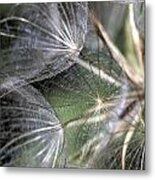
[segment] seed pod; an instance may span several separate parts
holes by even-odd
[[[14,7],[7,18],[1,20],[0,22],[1,30],[0,28],[1,42],[0,72],[4,74],[3,75],[0,80],[1,84],[11,77],[16,77],[22,81],[24,80],[29,83],[42,80],[56,75],[67,69],[74,64],[74,60],[79,54],[83,46],[85,39],[85,35],[87,32],[87,3],[76,3],[58,3],[24,4],[19,4]],[[3,45],[7,40],[8,45],[3,46]]]
[[[53,110],[40,93],[35,89],[31,86],[27,86],[13,91],[7,95],[0,99],[0,161],[0,166],[8,166],[41,167],[55,167],[57,159],[63,145],[63,130],[60,123]],[[7,87],[0,90],[5,91]]]

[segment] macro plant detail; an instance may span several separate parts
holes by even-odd
[[[7,18],[1,19],[1,31],[2,43],[9,42],[9,48],[2,44],[1,51],[1,59],[2,57],[1,70],[2,76],[4,82],[0,83],[5,83],[12,78],[11,82],[12,82],[14,86],[21,86],[25,84],[44,79],[49,78],[58,74],[68,68],[74,63],[76,56],[78,56],[80,50],[83,46],[85,35],[87,31],[87,7],[86,3],[57,3],[45,4],[19,4],[14,7],[11,11]],[[67,60],[69,59],[73,59],[73,62]],[[27,68],[23,68],[24,65]]]
[[[145,170],[145,121],[144,78],[145,74],[144,69],[145,64],[144,61],[145,52],[144,45],[145,36],[144,29],[144,15],[145,5],[143,1],[133,1],[131,2],[71,2],[18,4],[12,5],[9,9],[9,13],[0,19],[0,107],[0,165],[5,166],[75,168],[125,169]],[[119,32],[115,33],[115,25],[112,24],[114,29],[113,36],[108,34],[108,26],[104,26],[104,16],[106,17],[106,7],[110,8],[112,13],[111,18],[116,19],[120,25]],[[118,16],[114,17],[114,13],[122,12],[122,20],[118,21]],[[98,11],[98,7],[102,7],[105,11]]]

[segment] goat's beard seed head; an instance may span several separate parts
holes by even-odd
[[[17,76],[25,80],[28,76],[28,80],[33,79],[33,81],[37,81],[37,76],[49,66],[50,66],[50,71],[42,79],[56,75],[69,68],[74,63],[74,58],[78,56],[80,52],[83,47],[85,40],[85,36],[87,32],[87,22],[88,16],[87,7],[87,3],[83,2],[71,2],[69,3],[53,3],[31,4],[22,4],[16,5],[10,14],[10,17],[4,22],[5,26],[1,30],[3,34],[7,34],[12,38],[11,46],[7,54],[5,51],[5,56],[7,60],[13,64],[9,67],[3,68],[4,74],[8,73],[8,76]],[[23,64],[27,67],[27,71],[23,70]],[[16,60],[18,64],[13,63]],[[69,62],[70,58],[73,61]],[[14,35],[14,38],[10,36]],[[16,71],[18,68],[18,72]]]

